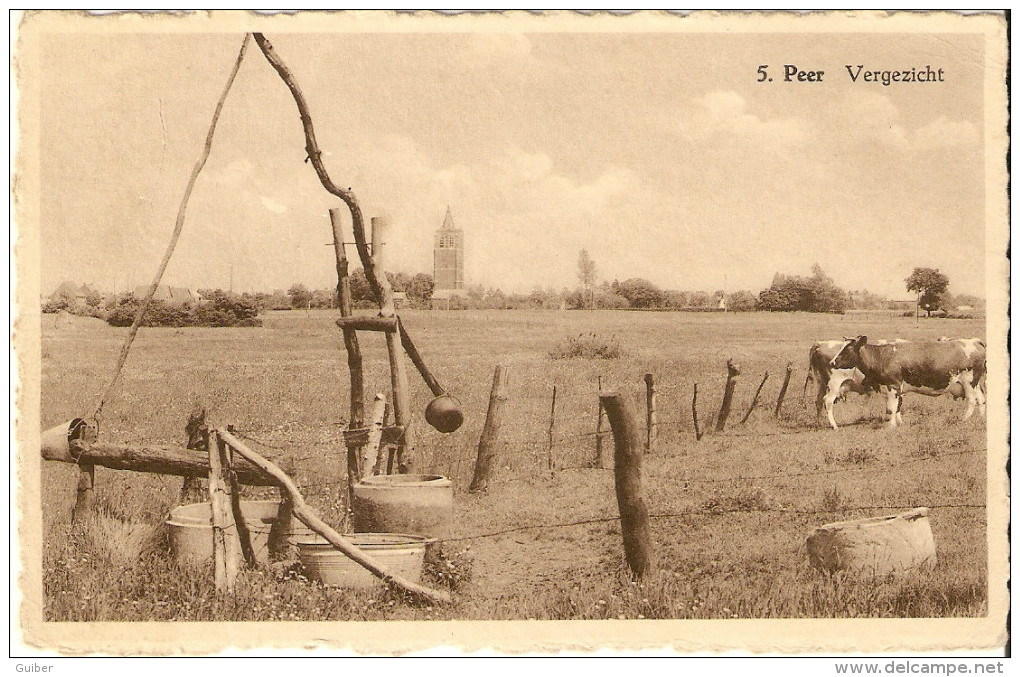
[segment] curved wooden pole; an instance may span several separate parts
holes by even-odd
[[[240,455],[267,473],[273,476],[287,492],[291,499],[293,514],[303,523],[321,536],[355,562],[386,582],[419,599],[434,603],[452,603],[451,595],[443,591],[437,591],[413,582],[392,573],[346,539],[318,517],[313,510],[309,507],[295,484],[280,468],[247,447],[227,431],[222,429],[217,431],[219,437]]]
[[[340,188],[332,180],[321,160],[321,151],[318,146],[308,104],[292,73],[263,34],[257,32],[252,34],[260,49],[271,66],[275,69],[290,91],[298,109],[305,135],[307,158],[312,165],[324,189],[342,200],[350,210],[356,247],[372,292],[381,307],[383,304],[382,280],[380,280],[370,253],[366,237],[363,212],[353,190]]]

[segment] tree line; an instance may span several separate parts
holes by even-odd
[[[840,288],[816,263],[808,277],[776,273],[770,286],[755,294],[749,290],[687,291],[663,289],[643,278],[597,282],[597,267],[585,249],[581,250],[578,261],[578,288],[535,287],[530,293],[508,293],[498,288],[472,285],[443,301],[444,309],[632,309],[643,310],[812,312],[841,313],[851,310],[903,309],[902,305],[866,290],[848,291]],[[233,293],[218,289],[198,289],[202,303],[184,305],[153,300],[144,321],[144,326],[260,326],[259,314],[268,310],[337,308],[336,289],[311,289],[297,282],[286,291]],[[140,302],[130,291],[110,298],[85,285],[76,293],[56,291],[43,305],[43,312],[67,312],[98,317],[116,326],[130,326]],[[948,276],[933,268],[916,268],[905,281],[907,291],[916,293],[916,308],[930,314],[949,311],[981,312],[984,300],[970,295],[950,295]],[[400,306],[414,308],[431,308],[435,286],[433,277],[426,273],[409,274],[401,272],[386,274],[394,291],[401,294]],[[375,308],[375,301],[363,270],[357,269],[349,275],[352,303],[357,308]]]

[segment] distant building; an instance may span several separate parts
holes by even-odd
[[[434,250],[434,276],[435,290],[464,290],[464,248],[463,231],[454,226],[451,210],[448,206],[442,227],[435,233]]]
[[[58,300],[64,300],[68,302],[73,302],[77,301],[84,302],[87,296],[92,290],[86,285],[79,286],[69,281],[63,281],[50,296],[49,300],[53,301]]]
[[[201,295],[187,288],[179,287],[174,287],[167,285],[159,285],[156,290],[152,299],[170,304],[192,305],[200,303],[202,299]],[[134,293],[134,297],[138,299],[144,299],[149,289],[149,285],[140,285],[135,288]]]

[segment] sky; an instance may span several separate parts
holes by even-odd
[[[431,33],[267,34],[309,101],[324,162],[334,182],[353,188],[366,216],[387,215],[386,258],[389,270],[432,273],[432,238],[449,206],[466,242],[465,281],[511,291],[578,286],[578,252],[585,247],[595,261],[600,282],[641,276],[666,289],[760,291],[776,273],[808,275],[815,262],[841,287],[909,299],[903,282],[915,266],[937,267],[950,278],[950,292],[985,295],[983,40],[982,35],[679,33]],[[114,291],[150,282],[173,228],[179,203],[243,34],[49,34],[40,61],[41,248],[50,265],[42,266],[41,293],[49,293],[65,278]],[[305,157],[302,128],[290,93],[253,42],[225,104],[208,163],[197,180],[181,239],[163,282],[181,286],[249,291],[336,285],[328,210],[340,203],[322,189]],[[847,65],[869,69],[944,68],[945,82],[901,84],[853,83]],[[821,82],[783,82],[783,65],[825,71]],[[774,81],[757,82],[761,63]]]

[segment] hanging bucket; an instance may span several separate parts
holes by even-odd
[[[40,442],[42,459],[74,463],[78,461],[72,456],[70,446],[71,442],[81,439],[88,441],[94,441],[95,435],[95,428],[91,426],[82,418],[75,418],[42,432]]]
[[[205,561],[213,558],[211,503],[205,502],[179,506],[171,510],[167,523],[171,547],[178,561],[192,560]],[[269,539],[271,530],[277,518],[280,502],[275,500],[243,501],[239,504],[250,533],[250,539],[256,560],[264,564],[270,561]],[[287,534],[287,541],[294,544],[299,540],[307,539],[312,532],[293,518]]]
[[[449,537],[452,531],[453,511],[453,499],[452,484],[448,478],[436,475],[398,475],[367,476],[353,486],[353,521],[354,531],[368,533],[388,533],[421,534],[438,539]]]
[[[917,508],[901,514],[827,524],[816,529],[807,539],[807,551],[811,565],[826,574],[844,570],[868,577],[877,577],[914,570],[930,570],[937,562],[935,544],[929,521],[927,508]]]
[[[382,584],[382,580],[349,558],[323,538],[317,535],[313,538],[301,540],[298,544],[300,560],[310,579],[320,581],[323,585],[363,590],[371,590]],[[421,581],[427,538],[418,535],[387,533],[356,533],[345,537],[354,545],[390,572],[416,583]]]

